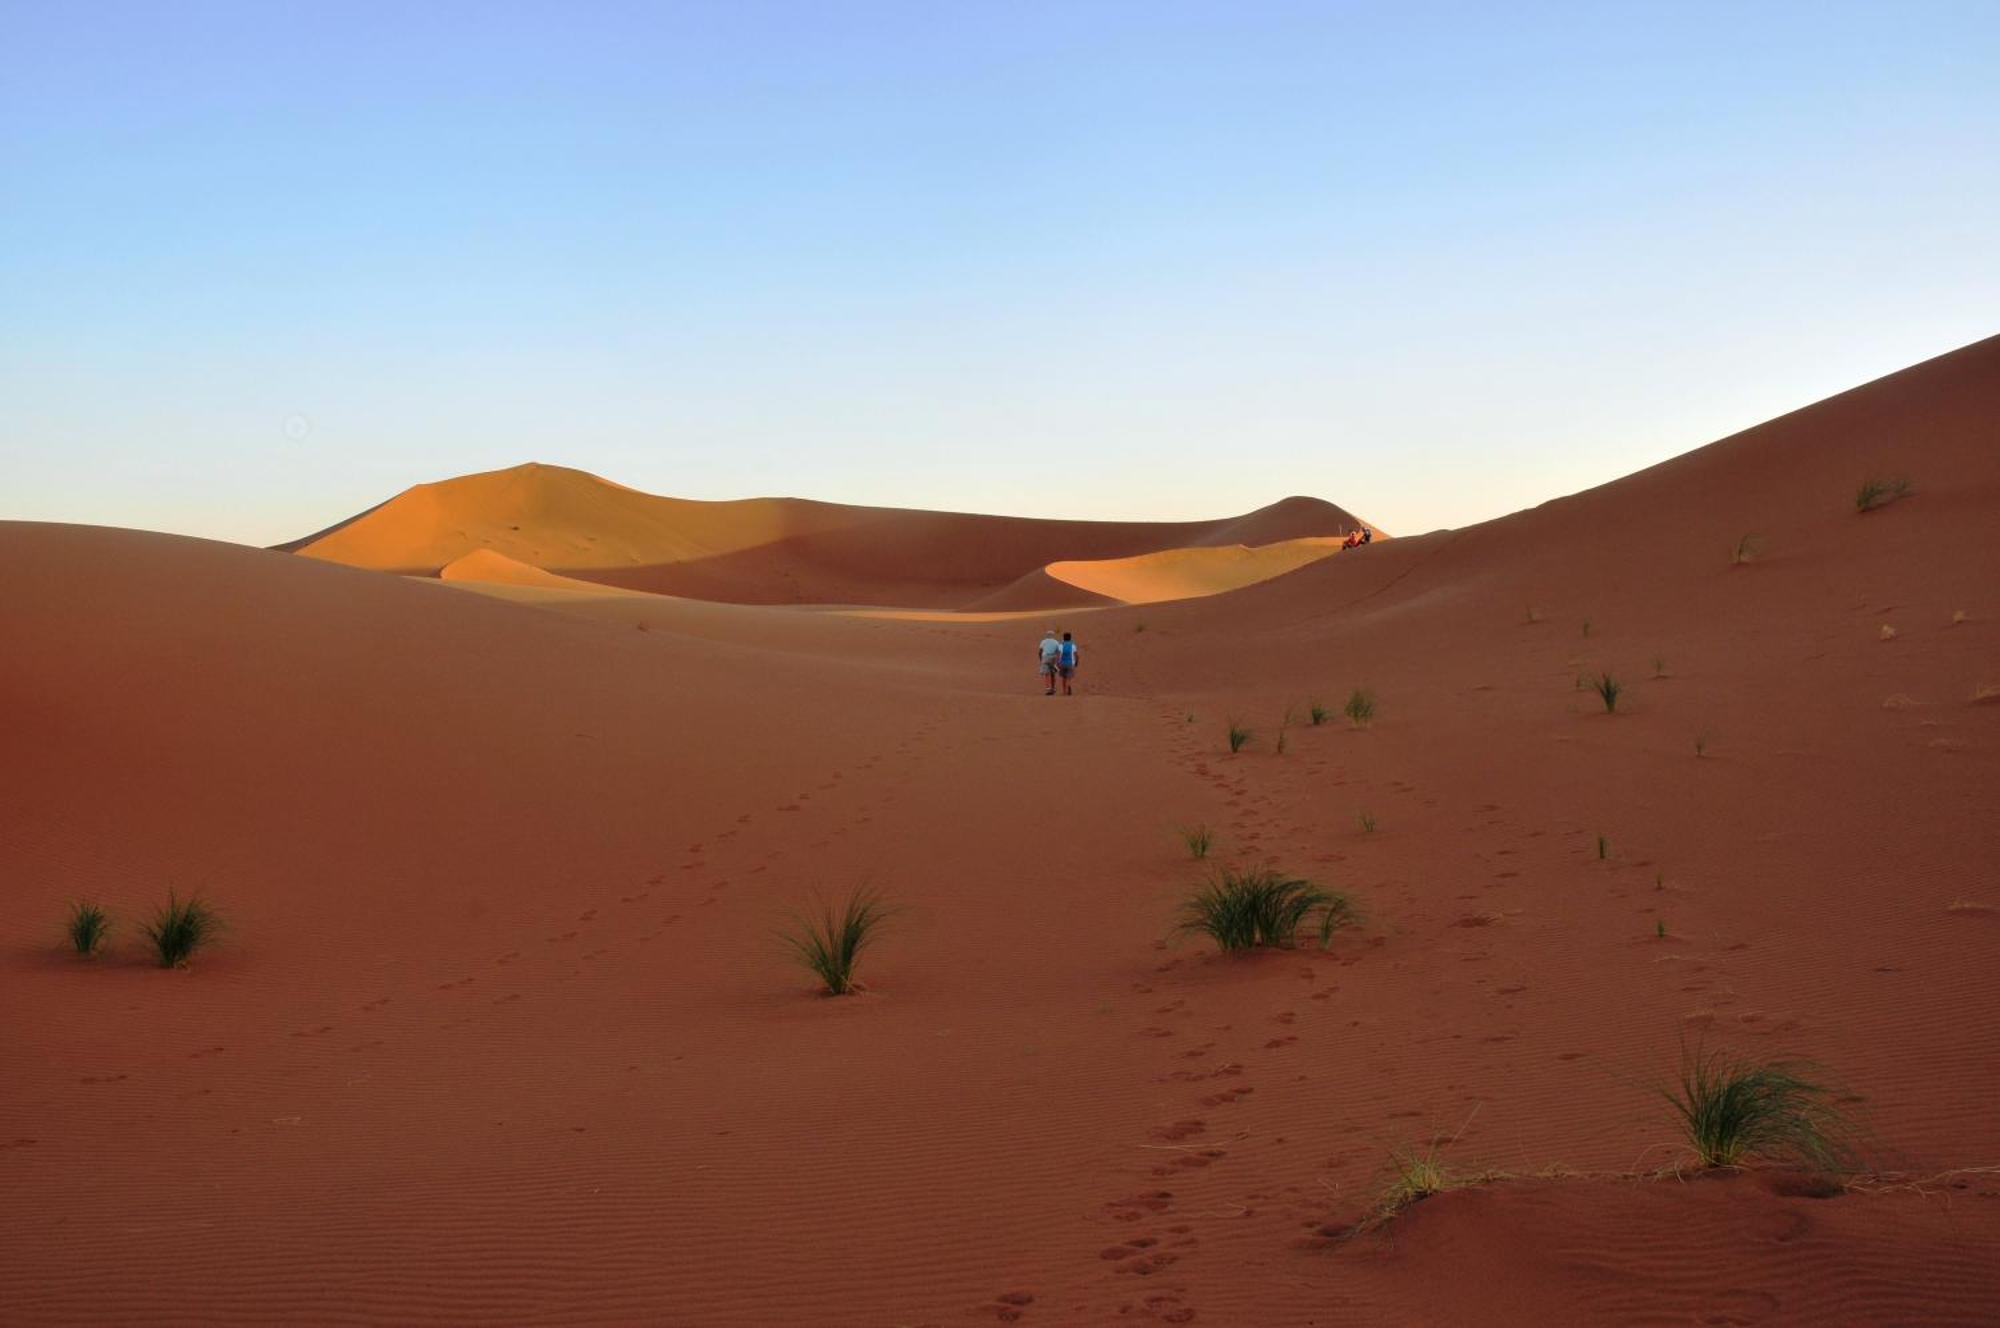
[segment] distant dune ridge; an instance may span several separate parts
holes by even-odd
[[[819,603],[978,609],[1031,608],[1155,600],[1211,593],[1285,571],[1337,550],[1338,536],[1366,524],[1332,503],[1296,495],[1239,517],[1188,523],[1133,523],[1054,520],[850,506],[783,497],[709,502],[649,495],[565,466],[532,463],[413,487],[364,513],[280,549],[351,566],[461,581],[524,585],[522,568],[537,569],[565,581],[743,604]]]
[[[428,485],[314,539],[306,557],[134,530],[0,521],[0,1012],[0,1323],[879,1325],[1773,1323],[2000,1323],[2000,707],[1981,700],[2000,679],[2000,337],[1931,360],[1617,481],[1493,521],[1275,569],[1327,514],[1305,502],[1155,538],[1094,527],[786,503],[679,504],[547,467]],[[1758,1058],[1807,1057],[1860,1097],[1871,1171],[1843,1186],[1777,1169],[1645,1179],[1686,1157],[1658,1090],[1699,1043]],[[1175,827],[1212,828],[1215,864],[1270,863],[1356,895],[1368,919],[1321,950],[1231,957],[1163,940],[1199,870]],[[605,589],[599,573],[639,585],[796,598],[929,593],[937,605],[1062,594],[1085,652],[1078,698],[1045,697],[1031,662],[1041,618],[727,603]],[[903,910],[867,957],[864,995],[819,999],[772,934],[814,897],[866,884]],[[148,964],[136,927],[175,887],[214,902],[230,927],[185,973]],[[1435,1144],[1452,1171],[1498,1178],[1424,1200],[1365,1236],[1391,1149]],[[61,952],[64,909],[87,898],[114,918],[98,959]],[[1303,720],[1354,687],[1380,699],[1367,728]],[[1626,684],[1616,715],[1575,683],[1602,669]],[[1856,486],[1905,478],[1907,494],[1863,514]],[[1238,719],[1258,736],[1232,756],[1223,730]]]

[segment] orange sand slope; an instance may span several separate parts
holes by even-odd
[[[869,615],[546,590],[533,607],[281,554],[123,530],[0,524],[0,617],[28,648],[0,652],[0,927],[8,1073],[0,1079],[0,1322],[914,1324],[1993,1323],[2000,1311],[2000,702],[2000,572],[2000,340],[1948,355],[1616,483],[1476,528],[1402,540],[1208,598],[1063,614],[1086,645],[1080,697],[1044,698],[1030,664],[1042,623]],[[1677,1160],[1676,1134],[1655,1091],[1692,1040],[1754,1056],[1811,1056],[1855,1093],[1880,1181],[1832,1193],[1768,1171],[1679,1183],[1624,1178]],[[1330,948],[1226,959],[1168,932],[1197,870],[1173,828],[1213,826],[1218,861],[1270,861],[1355,893],[1369,920]],[[795,907],[863,881],[902,906],[850,999],[819,1000],[770,935]],[[1451,1167],[1521,1176],[1430,1200],[1367,1237],[1339,1239],[1374,1203],[1390,1148],[1437,1139]],[[203,891],[232,927],[184,973],[145,965],[135,925],[169,888]],[[65,902],[83,896],[116,911],[110,953],[78,962],[56,944]],[[1277,728],[1287,711],[1364,685],[1380,698],[1373,725]],[[1860,516],[1854,486],[1900,473],[1913,494]],[[1602,669],[1626,684],[1616,715],[1575,682]],[[1259,732],[1239,756],[1222,746],[1227,717]]]
[[[1059,560],[1120,558],[1187,548],[1219,548],[1336,535],[1363,525],[1357,518],[1319,499],[1291,498],[1241,517],[1198,523],[1119,523],[1041,520],[847,506],[791,499],[703,502],[650,496],[568,468],[531,464],[416,487],[372,510],[285,549],[353,566],[431,576],[475,553],[499,556],[569,578],[684,597],[744,603],[852,603],[950,608],[1046,586],[1037,607],[1078,602],[1074,591],[1040,575],[1044,565]]]

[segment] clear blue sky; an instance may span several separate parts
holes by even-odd
[[[2000,3],[1183,4],[1017,3],[107,5],[0,2],[0,516],[140,526],[263,543],[313,530],[414,482],[536,459],[583,467],[646,490],[706,498],[776,493],[895,505],[1130,518],[1219,516],[1299,491],[1324,495],[1399,533],[1476,521],[1604,481],[2000,328]]]

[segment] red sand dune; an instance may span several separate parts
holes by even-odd
[[[0,763],[7,1075],[0,1082],[0,1322],[655,1322],[697,1324],[1989,1323],[2000,1317],[2000,707],[1973,699],[2000,679],[2000,339],[1932,361],[1613,484],[1477,527],[1384,544],[1226,593],[1139,608],[1064,609],[1086,649],[1080,698],[1043,698],[1030,661],[1043,621],[763,607],[537,589],[524,605],[299,557],[132,531],[0,524],[6,762]],[[1918,1179],[1824,1197],[1773,1173],[1657,1183],[1616,1178],[1673,1162],[1676,1136],[1657,1096],[1685,1041],[1821,1060],[1864,1099],[1873,1168]],[[1232,959],[1164,939],[1193,870],[1172,828],[1212,824],[1223,860],[1272,860],[1356,892],[1371,920],[1330,949]],[[851,999],[816,999],[769,934],[811,892],[865,881],[904,906]],[[1330,1237],[1369,1211],[1389,1148],[1439,1137],[1452,1165],[1528,1176],[1436,1198],[1357,1240]],[[131,921],[173,886],[213,898],[233,929],[186,972],[145,966]],[[81,963],[54,945],[65,901],[83,895],[119,912],[110,955]],[[1374,726],[1275,729],[1288,705],[1377,692]],[[1852,491],[1869,474],[1910,476],[1913,496],[1858,516]],[[1616,716],[1574,682],[1600,668],[1626,681]],[[1227,716],[1261,731],[1241,756],[1221,748]],[[436,545],[426,571],[473,552]]]
[[[1242,517],[1196,523],[1128,523],[1042,520],[850,506],[780,498],[706,502],[652,496],[567,468],[534,463],[415,487],[378,507],[284,549],[353,566],[430,576],[472,553],[494,555],[576,579],[676,596],[751,604],[844,603],[950,608],[1043,591],[1045,597],[1019,607],[1061,607],[1085,601],[1041,574],[1045,564],[1066,559],[1110,559],[1189,548],[1218,548],[1335,535],[1363,524],[1340,508],[1316,499],[1292,497]]]

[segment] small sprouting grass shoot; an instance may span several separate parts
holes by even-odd
[[[780,932],[781,939],[791,948],[795,960],[821,981],[825,995],[843,996],[860,989],[854,973],[860,957],[895,911],[870,890],[857,889],[837,911],[831,903],[820,901],[817,916],[799,915],[790,929]]]
[[[1288,726],[1280,725],[1274,744],[1275,755],[1282,756],[1286,754],[1288,743]]]
[[[1364,833],[1374,833],[1377,827],[1377,819],[1371,811],[1364,809],[1359,812],[1356,821]]]
[[[1667,939],[1667,929],[1663,919],[1656,919],[1656,939],[1663,940]]]
[[[1606,860],[1608,856],[1609,843],[1608,838],[1601,833],[1596,836],[1596,855],[1599,860]]]
[[[1222,951],[1242,951],[1260,948],[1293,948],[1298,932],[1316,918],[1321,947],[1329,946],[1335,931],[1359,922],[1359,913],[1353,901],[1341,891],[1324,889],[1309,881],[1270,868],[1242,869],[1222,868],[1184,900],[1175,932],[1180,935],[1198,934],[1211,938]]]
[[[1254,735],[1253,731],[1245,726],[1239,721],[1233,719],[1227,722],[1226,733],[1228,748],[1231,753],[1239,753],[1250,741]]]
[[[1887,480],[1872,478],[1866,480],[1858,487],[1855,497],[1855,508],[1858,513],[1870,512],[1909,495],[1913,491],[1910,482],[1905,476]]]
[[[1604,706],[1606,713],[1615,713],[1622,689],[1622,685],[1616,677],[1606,671],[1588,680],[1590,689],[1598,694]]]
[[[1699,758],[1704,758],[1709,742],[1709,735],[1705,733],[1697,733],[1693,739],[1695,755]]]
[[[1179,828],[1178,833],[1191,858],[1197,860],[1205,859],[1213,844],[1214,835],[1212,829],[1204,823]]]
[[[103,908],[91,901],[78,901],[72,904],[66,926],[67,936],[76,953],[87,958],[95,957],[102,945],[110,927],[110,917]]]
[[[1796,1060],[1753,1061],[1725,1051],[1696,1049],[1684,1050],[1678,1084],[1661,1090],[1679,1121],[1685,1140],[1703,1168],[1736,1167],[1751,1159],[1797,1164],[1822,1172],[1850,1170],[1857,1162],[1856,1132],[1837,1104],[1837,1091],[1820,1077],[1818,1067]]]
[[[1331,712],[1316,699],[1309,705],[1307,713],[1310,724],[1315,727],[1322,726],[1329,717]]]
[[[171,891],[169,899],[142,930],[153,947],[161,967],[172,968],[186,966],[195,953],[211,944],[223,925],[216,911],[197,896],[184,901]]]
[[[1582,622],[1581,632],[1583,637],[1587,638],[1592,636],[1593,632],[1593,623],[1591,619],[1586,618]]]
[[[1656,679],[1665,678],[1667,674],[1667,668],[1664,656],[1660,655],[1653,655],[1651,662],[1653,672],[1652,676]]]
[[[1343,708],[1343,712],[1354,728],[1363,728],[1370,724],[1376,715],[1377,703],[1374,694],[1366,689],[1358,688],[1352,690]]]
[[[1753,533],[1747,533],[1739,537],[1732,550],[1731,563],[1737,566],[1746,565],[1756,560],[1763,551],[1764,542],[1761,536]]]

